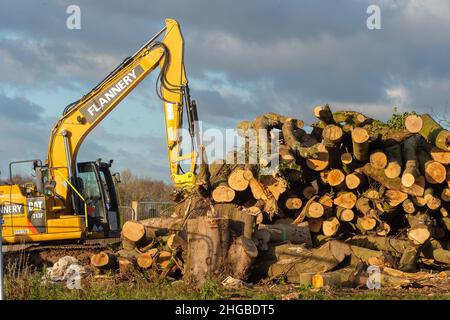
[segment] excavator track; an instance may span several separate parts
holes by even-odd
[[[74,251],[81,250],[93,250],[91,251],[113,248],[120,244],[120,238],[107,238],[105,239],[88,239],[81,243],[50,244],[42,243],[29,243],[22,244],[6,245],[2,248],[4,253],[12,253],[17,252],[30,253],[34,253],[43,251],[60,250]]]

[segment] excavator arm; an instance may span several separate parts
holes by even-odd
[[[55,125],[52,130],[48,150],[48,163],[50,179],[56,182],[54,192],[61,198],[67,202],[70,192],[70,188],[66,181],[73,181],[76,174],[76,157],[82,143],[88,134],[148,75],[159,66],[160,70],[158,78],[160,85],[158,92],[159,97],[163,100],[170,171],[170,175],[176,187],[190,187],[194,185],[197,154],[195,150],[195,135],[194,122],[198,120],[195,103],[190,101],[188,83],[186,76],[183,60],[184,41],[177,21],[167,18],[165,27],[132,56],[128,58],[120,65],[97,86],[80,100],[67,107],[62,117]],[[183,114],[183,107],[186,107],[193,148],[190,153],[181,155],[179,130],[182,126]],[[190,160],[190,169],[185,173],[180,174],[180,162],[184,160]],[[163,39],[159,42],[157,38],[165,32]]]

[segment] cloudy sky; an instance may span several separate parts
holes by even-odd
[[[285,1],[263,0],[234,1],[189,0],[85,1],[67,0],[0,0],[0,168],[5,178],[9,161],[33,158],[45,159],[50,130],[66,105],[84,95],[118,64],[161,28],[166,17],[176,18],[180,23],[185,40],[185,60],[192,96],[198,101],[200,117],[209,128],[232,128],[240,120],[249,119],[268,111],[278,112],[312,122],[311,111],[315,104],[330,103],[334,109],[355,109],[384,120],[391,115],[396,106],[400,112],[412,110],[442,115],[450,106],[450,2],[446,0],[328,0]],[[88,137],[79,153],[79,160],[114,159],[116,170],[129,168],[138,174],[169,181],[162,106],[154,93],[155,75],[150,75]],[[377,4],[381,10],[381,30],[369,30],[366,25],[368,5]],[[69,30],[66,26],[68,5],[78,5],[81,10],[81,30]]]

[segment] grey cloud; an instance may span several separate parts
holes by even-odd
[[[270,111],[284,113],[312,121],[310,109],[316,104],[329,102],[340,108],[374,108],[367,111],[387,117],[393,106],[399,104],[403,111],[414,109],[425,111],[432,107],[439,113],[449,108],[450,64],[447,57],[450,50],[449,18],[450,6],[445,0],[437,0],[427,3],[405,0],[390,1],[378,0],[319,1],[315,0],[278,2],[269,0],[240,2],[199,0],[187,1],[139,1],[127,2],[116,0],[105,2],[60,0],[56,2],[38,1],[26,1],[24,6],[7,0],[0,3],[0,83],[26,88],[91,87],[162,26],[164,17],[173,17],[180,21],[186,41],[186,66],[192,89],[192,96],[198,100],[200,115],[209,125],[232,127],[238,120],[254,118],[258,114]],[[223,73],[233,89],[247,90],[250,100],[237,95],[224,95],[217,86],[198,85],[196,81],[208,82],[207,72]],[[82,30],[74,31],[65,29],[66,7],[71,4],[79,4],[82,11]],[[381,5],[382,30],[370,31],[366,28],[366,7],[373,3]],[[152,99],[159,105],[153,93],[148,93],[148,86],[153,90],[153,83],[145,82],[145,90],[133,98],[141,105]],[[133,159],[140,168],[149,167],[144,161]],[[121,157],[139,157],[133,151]]]
[[[5,119],[6,121],[10,121],[15,123],[32,122],[40,122],[44,108],[31,102],[24,98],[15,97],[11,98],[5,95],[0,92],[0,117]]]

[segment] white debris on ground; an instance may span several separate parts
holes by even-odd
[[[51,280],[49,281],[55,282],[66,281],[75,277],[82,277],[87,275],[88,271],[82,266],[81,266],[76,258],[71,256],[64,256],[57,261],[53,266],[47,269],[46,276],[46,280]]]
[[[250,288],[254,285],[252,283],[248,283],[243,281],[239,279],[234,278],[230,276],[229,276],[222,281],[222,286],[228,289],[235,289],[246,288]]]

